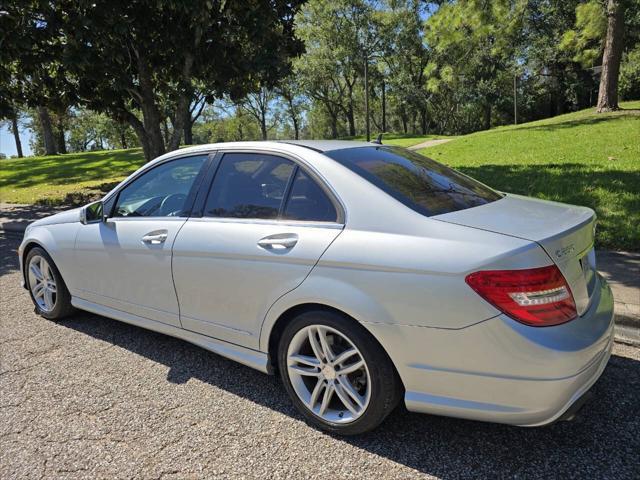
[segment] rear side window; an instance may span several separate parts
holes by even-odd
[[[279,214],[289,181],[295,167],[292,161],[272,155],[244,153],[228,153],[223,156],[211,188],[205,207],[205,216],[214,217],[248,218],[257,219],[276,219]]]
[[[337,222],[337,213],[333,204],[319,185],[305,173],[300,169],[298,169],[284,210],[283,219],[328,222]]]
[[[326,155],[358,174],[407,206],[426,216],[433,216],[486,204],[502,198],[500,194],[477,181],[424,156],[402,148],[382,146],[384,147],[364,147],[327,151]]]

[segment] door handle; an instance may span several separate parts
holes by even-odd
[[[149,244],[156,245],[164,243],[168,236],[166,230],[157,231],[151,232],[146,235],[142,237],[142,242]]]
[[[258,246],[259,246],[265,249],[274,250],[282,250],[289,249],[293,247],[297,244],[298,238],[297,234],[277,234],[265,237],[261,239],[257,242]]]

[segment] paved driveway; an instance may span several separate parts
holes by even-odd
[[[616,344],[612,361],[594,390],[597,399],[585,407],[576,421],[537,429],[524,429],[407,413],[399,409],[375,433],[355,438],[335,438],[308,427],[290,405],[279,381],[183,342],[85,312],[58,324],[36,317],[26,292],[20,288],[15,251],[17,240],[0,237],[0,478],[188,478],[211,477],[288,478],[505,478],[640,478],[640,350]]]

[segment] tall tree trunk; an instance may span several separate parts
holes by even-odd
[[[20,138],[17,117],[17,112],[13,109],[11,120],[12,124],[11,128],[14,136],[18,158],[23,158],[23,153],[22,146]]]
[[[350,103],[347,109],[347,118],[349,131],[349,135],[353,137],[354,136],[356,135],[355,120],[354,110],[353,105],[354,104]]]
[[[421,120],[421,131],[422,135],[426,135],[428,131],[428,125],[427,108],[425,107],[423,108],[422,108],[420,112]]]
[[[492,107],[490,103],[486,103],[483,107],[483,126],[484,130],[489,130],[491,127],[491,115]]]
[[[51,121],[48,110],[42,106],[38,106],[37,110],[41,126],[43,133],[43,138],[45,146],[45,155],[56,155],[57,153],[56,144],[52,126]]]
[[[597,109],[598,113],[618,110],[618,80],[623,47],[624,23],[623,9],[620,0],[608,0],[607,9],[608,24],[602,63],[602,69],[599,89]]]
[[[139,84],[139,88],[141,100],[141,108],[143,116],[143,123],[148,149],[145,153],[146,160],[149,161],[165,153],[166,151],[161,129],[162,118],[156,103],[153,83],[151,79],[151,69],[144,58],[138,58]]]
[[[121,147],[122,149],[126,149],[128,148],[127,144],[126,135],[124,128],[120,131],[120,139]]]
[[[295,113],[291,113],[292,122],[294,129],[294,139],[297,140],[299,139],[299,125],[298,121],[297,116]]]
[[[338,136],[338,121],[337,114],[333,111],[329,111],[330,117],[331,138],[335,140]]]
[[[260,126],[261,130],[262,140],[266,140],[268,139],[266,123],[266,113],[264,110],[260,112]]]
[[[61,119],[59,119],[57,127],[57,142],[58,152],[62,154],[66,154],[67,152],[66,146],[65,131],[63,123]]]
[[[193,124],[191,120],[191,116],[190,113],[187,113],[187,116],[184,120],[183,135],[184,133],[184,144],[187,145],[192,145],[193,143]]]

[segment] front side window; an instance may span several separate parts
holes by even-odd
[[[424,215],[429,216],[442,214],[486,204],[502,198],[500,194],[477,181],[424,156],[399,147],[371,146],[336,150],[325,152],[326,155],[358,174],[407,206]]]
[[[205,216],[214,217],[248,218],[255,219],[274,219],[278,218],[290,178],[295,168],[294,163],[286,159],[272,155],[252,153],[227,153],[222,158],[214,179],[205,207]]]
[[[187,199],[197,176],[207,158],[206,154],[173,160],[153,168],[134,180],[120,191],[114,210],[113,217],[151,217],[182,216],[186,215]]]

